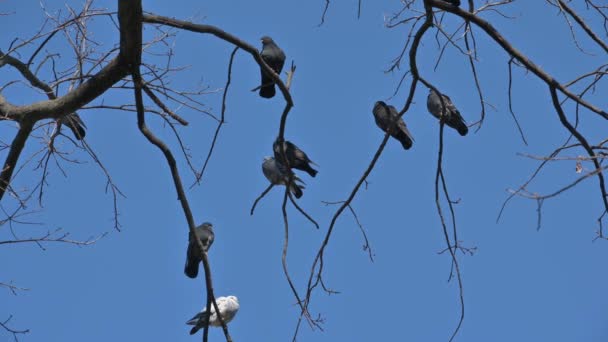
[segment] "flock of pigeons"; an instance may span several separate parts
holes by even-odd
[[[282,140],[279,136],[273,144],[274,157],[266,156],[261,166],[263,173],[272,185],[282,185],[289,186],[289,191],[297,198],[303,196],[304,182],[292,172],[292,169],[302,170],[314,178],[318,172],[311,165],[316,165],[303,151],[290,141]],[[372,110],[377,126],[400,142],[404,149],[410,149],[413,144],[413,138],[406,125],[395,107],[382,101],[377,101]],[[219,313],[219,317],[213,305],[208,313],[205,308],[185,323],[194,326],[189,333],[194,334],[208,324],[217,327],[221,326],[220,315],[225,324],[230,322],[235,316],[240,307],[237,296],[216,297]],[[460,113],[449,97],[431,89],[427,98],[427,108],[430,113],[448,126],[456,130],[462,137],[468,133],[468,128]],[[190,235],[184,272],[190,278],[197,278],[202,255],[197,243],[200,241],[206,254],[214,241],[213,224],[206,222],[195,228],[196,236]],[[285,54],[270,37],[266,36],[261,38],[263,46],[260,54],[263,60],[271,67],[273,71],[280,75],[286,58]],[[261,72],[261,85],[259,89],[259,96],[266,98],[273,98],[276,93],[274,81],[266,73],[262,67]]]
[[[268,156],[263,159],[262,168],[263,173],[272,185],[282,185],[289,186],[289,190],[296,198],[300,198],[303,194],[304,182],[291,171],[293,168],[307,172],[311,177],[315,177],[318,172],[310,164],[316,165],[303,151],[290,141],[283,140],[278,136],[273,145],[274,157]],[[279,76],[285,63],[286,56],[282,49],[268,36],[261,37],[261,40],[263,45],[260,54],[262,58]],[[275,84],[261,67],[261,84],[259,92],[260,97],[271,98],[276,94]]]
[[[406,150],[412,147],[413,143],[413,138],[402,118],[399,117],[398,112],[394,106],[388,105],[382,101],[377,101],[374,106],[373,113],[377,126],[385,132],[387,132],[394,138],[399,141]],[[457,130],[461,136],[465,136],[468,132],[468,128],[463,118],[458,110],[447,95],[440,94],[431,88],[427,100],[427,109],[433,116],[441,120],[448,126]]]
[[[294,169],[303,170],[314,178],[318,171],[314,169],[309,164],[315,165],[306,154],[294,144],[289,141],[281,141],[279,136],[273,145],[274,157],[265,157],[262,166],[262,171],[271,184],[289,186],[289,191],[299,198],[303,195],[304,182],[290,170]],[[413,144],[413,138],[395,107],[382,101],[377,101],[374,106],[373,113],[377,126],[399,141],[405,150],[411,148]],[[431,89],[427,98],[427,109],[435,117],[442,121],[448,126],[457,130],[462,137],[468,133],[468,128],[462,116],[449,97]],[[261,37],[263,46],[260,54],[262,58],[277,74],[281,73],[286,57],[282,49],[268,36]],[[261,83],[259,95],[265,98],[272,98],[276,93],[275,84],[262,68],[261,70]],[[447,2],[457,6],[460,4],[459,0],[451,0]]]

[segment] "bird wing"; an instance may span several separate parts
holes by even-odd
[[[442,95],[444,103],[450,115],[456,115],[460,116],[460,114],[458,110],[451,100],[447,95]]]
[[[412,135],[408,129],[403,119],[400,119],[397,123],[399,130],[406,134],[413,142],[414,139]]]
[[[196,315],[186,322],[186,324],[191,325],[195,325],[201,320],[205,320],[208,315],[206,311],[206,308],[205,308],[200,312],[196,314]]]
[[[309,158],[304,151],[303,151],[296,146],[292,144],[294,148],[293,152],[295,159],[300,160],[304,162],[310,162],[310,160]]]
[[[399,117],[399,114],[397,110],[394,106],[390,105],[389,107],[391,115],[391,120],[397,120],[397,126],[398,130],[399,130],[408,136],[412,141],[414,140],[412,135],[407,128],[407,127],[402,117]]]

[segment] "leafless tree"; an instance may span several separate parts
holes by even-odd
[[[36,201],[42,203],[46,189],[48,168],[54,164],[60,171],[65,163],[78,163],[70,156],[74,149],[83,150],[104,174],[114,207],[114,229],[120,230],[118,203],[122,193],[93,149],[75,127],[82,123],[77,113],[98,108],[136,114],[139,131],[149,143],[157,147],[165,158],[190,233],[194,234],[194,219],[174,154],[182,153],[196,182],[201,180],[215,148],[219,133],[225,121],[226,99],[230,87],[234,55],[241,50],[270,75],[280,89],[285,105],[280,117],[279,139],[283,139],[289,113],[295,103],[289,89],[296,69],[293,62],[284,82],[261,58],[256,48],[245,41],[219,28],[144,12],[141,0],[117,0],[117,11],[95,8],[92,0],[87,0],[81,9],[68,8],[66,15],[46,13],[46,22],[32,37],[15,39],[8,48],[0,51],[0,68],[13,68],[20,76],[1,85],[2,92],[13,87],[25,86],[45,96],[47,100],[17,106],[0,94],[0,117],[7,125],[14,121],[19,128],[10,142],[0,141],[0,150],[5,152],[4,163],[0,172],[0,204],[4,214],[0,227],[11,227],[15,224],[28,224],[28,203]],[[505,52],[509,84],[508,101],[512,104],[511,85],[513,67],[521,68],[545,83],[558,120],[569,134],[568,139],[548,156],[525,156],[539,161],[539,165],[526,182],[511,192],[503,207],[516,196],[534,199],[539,205],[539,218],[543,201],[562,194],[586,179],[596,178],[604,210],[599,213],[597,239],[607,239],[603,230],[602,221],[608,209],[603,163],[608,138],[593,142],[578,126],[588,115],[608,119],[608,113],[587,99],[601,83],[608,70],[608,64],[598,65],[569,82],[560,82],[510,43],[483,15],[489,11],[503,15],[508,6],[516,6],[515,1],[466,1],[462,8],[441,0],[403,0],[401,10],[386,19],[386,27],[404,31],[404,47],[387,71],[403,74],[395,93],[409,80],[405,101],[398,115],[403,116],[410,108],[416,91],[423,87],[438,90],[417,66],[418,49],[422,40],[431,34],[438,44],[436,63],[440,64],[445,48],[457,49],[468,62],[479,100],[480,117],[472,126],[481,129],[488,105],[477,69],[479,51],[476,36],[483,35]],[[211,35],[234,46],[228,61],[227,80],[223,89],[221,115],[217,117],[207,111],[201,98],[209,89],[181,90],[170,86],[170,78],[182,70],[172,64],[173,46],[167,43],[179,30]],[[289,274],[286,260],[289,237],[289,221],[286,209],[288,201],[319,229],[319,224],[295,203],[286,186],[282,204],[284,239],[282,259],[285,276],[301,310],[300,321],[304,320],[313,328],[321,329],[322,317],[311,314],[312,295],[318,287],[329,293],[335,293],[323,282],[324,256],[339,216],[348,208],[362,233],[366,250],[372,260],[374,254],[352,203],[380,158],[390,136],[387,132],[367,168],[344,201],[324,203],[338,206],[325,232],[325,237],[312,264],[304,295],[299,293]],[[458,239],[455,200],[449,195],[443,159],[443,138],[444,124],[440,122],[436,174],[434,188],[437,212],[440,218],[446,246],[442,253],[450,254],[451,270],[448,279],[456,279],[460,293],[460,319],[450,338],[455,339],[464,319],[465,305],[458,255],[474,254],[475,247],[467,247]],[[591,0],[584,0],[587,15],[597,16],[604,25],[595,29],[565,0],[546,0],[547,5],[557,10],[571,30],[575,48],[584,52],[578,41],[584,39],[606,53],[608,46],[603,39],[608,33],[608,6]],[[173,107],[180,107],[215,118],[217,126],[210,149],[200,170],[195,167],[188,148],[182,141],[176,127],[189,124]],[[575,161],[581,177],[549,194],[541,195],[529,190],[530,183],[549,165],[561,160]],[[50,242],[89,246],[104,235],[81,241],[72,239],[62,231],[51,231],[39,236],[23,238],[17,234],[0,244],[34,243],[42,248]],[[100,18],[119,31],[116,45],[102,52],[90,35],[88,23],[93,18]],[[171,130],[179,143],[177,151],[173,150],[155,134],[145,121],[151,115],[161,118]],[[69,66],[59,63],[55,52],[45,48],[50,42],[61,38],[74,55]],[[14,188],[15,180],[27,165],[34,165],[39,174],[39,181],[24,189]],[[216,307],[210,263],[206,254],[202,252],[207,296],[206,307]],[[158,45],[166,64],[147,63],[142,54],[158,54]],[[111,98],[115,91],[129,93],[132,100],[127,103],[114,103]],[[15,337],[28,332],[10,327],[10,315],[0,326]],[[156,33],[149,41],[144,40],[142,32],[144,25],[154,28]],[[328,0],[322,9],[321,24],[331,18]],[[40,148],[30,156],[23,155],[24,147],[37,143]],[[6,281],[0,285],[12,292],[26,290]],[[511,114],[524,142],[526,138],[511,105]],[[445,24],[448,15],[457,18],[459,23],[455,28]],[[256,200],[251,210],[252,216],[256,205],[273,186],[269,186]],[[226,341],[232,341],[227,326],[222,322]],[[64,134],[64,125],[75,131],[75,136]],[[43,69],[53,76],[49,79],[39,77]],[[362,1],[357,2],[357,16],[361,15]],[[144,105],[144,97],[148,98],[153,107]],[[208,340],[208,329],[204,330],[203,341]],[[575,155],[576,151],[584,151],[585,157]],[[298,336],[299,322],[292,339]]]
[[[400,117],[407,114],[419,85],[438,91],[437,86],[430,83],[419,70],[417,60],[419,56],[418,48],[425,37],[432,35],[438,44],[435,68],[440,64],[446,48],[456,49],[468,63],[479,101],[480,113],[479,120],[471,125],[481,129],[489,102],[485,97],[476,66],[481,49],[475,37],[481,34],[489,38],[493,44],[505,52],[509,78],[508,91],[509,110],[525,144],[526,139],[512,106],[512,69],[514,65],[532,74],[546,85],[557,118],[569,135],[564,143],[547,156],[525,156],[541,162],[526,182],[510,192],[499,214],[499,218],[509,201],[516,196],[532,199],[538,203],[538,222],[539,228],[543,201],[562,194],[588,178],[597,178],[599,196],[604,208],[598,216],[598,227],[596,239],[607,239],[602,226],[603,219],[608,211],[608,201],[604,176],[607,138],[594,142],[579,128],[579,123],[587,116],[598,116],[603,119],[608,119],[608,112],[586,99],[600,86],[608,69],[606,64],[590,67],[590,71],[579,76],[568,82],[561,82],[544,70],[504,37],[484,16],[487,12],[497,13],[501,16],[516,20],[503,12],[516,5],[514,0],[492,1],[463,0],[462,9],[451,1],[437,0],[403,0],[401,9],[385,20],[387,28],[404,30],[404,46],[400,53],[393,61],[387,72],[401,73],[402,77],[393,95],[397,94],[406,79],[410,79],[404,106],[399,113]],[[452,265],[448,279],[456,278],[460,295],[460,319],[449,340],[453,341],[462,325],[465,314],[465,303],[458,254],[471,255],[476,251],[476,247],[465,247],[459,239],[454,205],[456,201],[450,197],[443,167],[444,135],[444,122],[440,121],[438,151],[435,184],[435,201],[445,240],[446,248],[439,253],[449,252]],[[603,27],[595,28],[571,7],[570,1],[558,0],[546,0],[548,6],[556,8],[570,29],[575,48],[581,52],[583,59],[586,53],[578,41],[582,39],[604,53],[608,53],[608,44],[602,39],[608,35],[608,6],[591,0],[584,0],[586,14],[603,23]],[[345,200],[337,203],[341,204],[333,216],[311,268],[307,286],[305,308],[309,308],[313,292],[319,287],[330,294],[334,292],[325,285],[323,278],[325,252],[338,219],[347,207],[354,215],[351,204],[363,184],[367,185],[367,178],[376,166],[390,136],[388,132],[361,177]],[[550,162],[562,160],[576,161],[576,172],[582,174],[579,178],[549,194],[542,195],[528,189],[530,184]],[[321,26],[327,19],[330,2],[326,0],[321,17]],[[453,28],[446,24],[448,15],[459,18],[459,24]],[[587,156],[577,156],[575,150],[582,150]],[[574,108],[568,113],[564,105],[569,105]],[[565,157],[560,156],[565,152],[573,153]],[[444,212],[447,203],[449,218]],[[406,66],[406,70],[401,70],[402,63]],[[361,4],[359,0],[358,6],[360,14]],[[582,165],[589,164],[588,168]]]
[[[171,65],[172,51],[170,47],[165,50],[166,64],[160,66],[142,61],[142,54],[158,45],[165,44],[176,33],[170,27],[212,35],[236,46],[230,58],[221,117],[218,121],[217,135],[224,121],[225,99],[230,83],[232,61],[237,50],[241,49],[251,55],[253,61],[266,71],[276,82],[286,102],[281,121],[279,136],[283,136],[288,113],[293,103],[288,87],[290,76],[286,83],[262,60],[256,48],[244,41],[214,26],[194,24],[143,12],[141,0],[118,1],[118,10],[114,12],[93,7],[93,0],[88,0],[80,11],[68,7],[68,15],[45,13],[47,18],[42,28],[33,37],[15,39],[6,51],[0,52],[0,67],[11,67],[18,71],[21,78],[7,82],[2,89],[24,83],[34,90],[43,92],[48,100],[25,105],[14,105],[0,94],[0,110],[2,121],[18,123],[18,131],[10,144],[3,143],[2,149],[7,151],[0,177],[0,200],[8,193],[13,205],[10,211],[4,209],[3,224],[25,223],[19,219],[27,214],[28,203],[34,200],[43,201],[48,167],[51,161],[61,170],[62,163],[77,162],[70,158],[70,151],[61,150],[56,143],[59,136],[69,141],[73,147],[84,150],[100,168],[107,178],[107,187],[113,195],[115,229],[120,230],[117,200],[122,194],[93,150],[86,142],[82,133],[75,129],[75,140],[62,132],[63,126],[76,127],[82,124],[77,112],[98,108],[135,113],[140,133],[164,155],[191,234],[194,234],[195,223],[173,152],[146,124],[146,114],[160,116],[175,134],[192,173],[200,180],[215,146],[215,138],[204,166],[198,172],[191,162],[187,147],[181,141],[175,125],[189,125],[167,103],[209,115],[199,98],[207,89],[181,90],[167,86],[168,77],[181,70]],[[120,33],[119,42],[107,51],[97,51],[97,44],[89,35],[87,23],[93,17],[106,18]],[[14,239],[0,242],[0,244],[35,243],[42,247],[48,242],[60,242],[81,245],[93,244],[99,237],[84,241],[68,240],[68,234],[55,231],[34,238],[20,238],[14,233]],[[56,55],[44,49],[50,41],[62,36],[74,54],[73,64],[62,68],[56,66]],[[41,173],[39,182],[24,190],[16,189],[12,186],[21,169],[33,162]],[[207,255],[203,252],[208,310],[212,304],[217,309],[213,290],[211,272]],[[133,102],[113,104],[109,95],[112,90],[132,92]],[[35,139],[40,141],[41,149],[23,162],[22,152],[27,142]],[[144,24],[154,26],[158,32],[152,40],[144,42],[142,32]],[[29,331],[12,329],[8,318],[0,326],[16,337]],[[51,69],[53,78],[46,82],[37,76],[44,67]],[[144,107],[144,93],[157,107]],[[0,283],[13,292],[21,289],[10,283]],[[227,326],[222,322],[226,340],[231,341]],[[208,340],[208,329],[204,329],[203,340]],[[33,47],[33,51],[27,58],[22,55]],[[204,248],[199,240],[199,249]]]

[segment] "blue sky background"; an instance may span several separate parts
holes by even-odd
[[[52,165],[42,209],[34,201],[28,209],[41,211],[26,218],[42,224],[14,226],[22,239],[62,227],[74,240],[110,233],[90,248],[47,243],[45,251],[32,244],[4,245],[0,248],[0,280],[31,289],[16,296],[1,290],[0,320],[12,314],[11,327],[32,330],[21,341],[195,341],[184,324],[205,302],[204,277],[192,281],[183,274],[188,231],[163,155],[138,132],[135,114],[98,110],[79,112],[88,126],[87,139],[127,198],[118,199],[122,233],[112,230],[112,197],[105,193],[105,179],[99,168],[80,150],[72,155],[84,164],[63,163],[67,177]],[[514,107],[530,145],[523,144],[507,108],[507,56],[477,28],[478,70],[486,99],[493,105],[481,130],[462,137],[446,129],[444,167],[451,196],[461,202],[455,206],[462,244],[479,248],[474,257],[460,257],[465,289],[466,318],[456,341],[607,341],[608,333],[605,260],[608,255],[608,245],[603,241],[592,242],[602,209],[596,178],[587,180],[562,196],[544,202],[541,231],[536,230],[536,203],[514,198],[497,224],[495,219],[508,192],[526,180],[538,163],[515,154],[548,155],[569,136],[552,108],[547,87],[530,74],[514,68]],[[320,202],[345,200],[384,137],[370,114],[375,101],[389,98],[402,75],[383,73],[402,48],[408,33],[407,28],[385,29],[383,17],[400,9],[399,1],[363,1],[361,20],[356,19],[356,2],[332,2],[325,25],[317,27],[324,2],[263,0],[254,2],[230,1],[144,1],[144,11],[216,25],[258,47],[260,36],[271,35],[297,67],[292,89],[295,105],[288,119],[286,137],[302,148],[321,168],[315,179],[302,175],[308,186],[299,202],[322,226],[318,231],[290,206],[290,245],[288,261],[292,277],[302,294],[314,257],[336,208]],[[324,332],[301,328],[299,341],[448,340],[460,317],[457,283],[446,283],[450,268],[450,256],[437,254],[445,245],[434,201],[434,181],[438,142],[438,123],[426,111],[427,89],[419,85],[410,111],[404,117],[416,140],[412,149],[406,152],[392,139],[369,178],[369,189],[362,189],[352,204],[368,234],[376,258],[370,263],[358,227],[348,211],[339,219],[325,257],[325,283],[340,295],[315,294],[310,310],[325,317]],[[291,339],[299,311],[281,269],[281,252],[284,234],[281,214],[282,188],[276,188],[259,204],[253,217],[248,214],[253,201],[268,184],[261,171],[262,157],[270,155],[284,103],[280,95],[268,101],[249,91],[259,84],[259,67],[241,50],[235,59],[224,127],[202,184],[187,191],[196,222],[213,221],[217,237],[209,254],[216,295],[237,295],[242,307],[229,329],[236,341],[283,341]],[[489,12],[481,16],[492,22],[516,47],[563,83],[604,63],[606,56],[579,33],[580,42],[593,56],[580,53],[572,42],[568,27],[554,8],[541,1],[518,1],[504,8],[514,21]],[[191,68],[172,77],[172,87],[185,90],[204,84],[217,91],[201,98],[218,116],[231,46],[209,35],[179,32],[175,40],[174,64]],[[432,70],[438,54],[433,31],[426,33],[417,56],[421,75],[451,97],[469,123],[479,120],[480,105],[465,57],[449,47],[437,71]],[[13,38],[34,35],[44,17],[36,1],[0,1],[0,12],[15,12],[2,18],[0,50],[6,51]],[[198,167],[202,167],[216,124],[212,119],[183,108],[179,112],[191,125],[178,128]],[[529,188],[547,194],[577,179],[574,160],[551,164]],[[148,116],[152,130],[170,144],[177,158],[185,185],[194,182],[172,133],[158,118]],[[95,19],[89,29],[103,52],[119,41],[119,33],[107,19]],[[12,104],[23,104],[44,99],[43,95],[20,84],[2,92]],[[602,121],[585,111],[581,114],[581,130],[594,144],[604,138]],[[13,184],[18,188],[31,187],[41,175],[30,163]],[[134,103],[131,90],[108,93],[104,102],[115,104]],[[71,53],[57,36],[46,50],[61,53],[60,63],[71,63]],[[605,86],[588,98],[599,107],[608,108]],[[0,139],[9,142],[16,131],[14,122],[0,125]],[[388,102],[401,109],[406,100],[406,87]],[[20,77],[6,66],[0,70],[3,82]],[[30,139],[25,152],[28,157],[42,146]],[[12,238],[8,225],[0,226],[0,241]],[[210,331],[211,341],[223,340],[221,329]],[[452,29],[461,22],[447,15],[445,24]],[[51,12],[63,7],[63,1],[46,5]],[[115,11],[116,1],[96,4]],[[156,31],[146,24],[145,35],[152,38]],[[159,63],[163,60],[145,54],[148,63]],[[25,48],[20,58],[27,59],[34,48]],[[40,77],[49,81],[51,74],[46,67]],[[12,338],[0,329],[0,341]],[[601,22],[590,22],[600,32]],[[591,18],[582,6],[576,10]],[[7,196],[2,205],[13,205]],[[74,149],[65,141],[59,146]],[[585,154],[580,149],[569,156]],[[80,1],[69,2],[78,9]]]

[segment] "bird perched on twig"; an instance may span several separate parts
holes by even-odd
[[[391,136],[399,141],[406,150],[412,147],[413,143],[413,138],[406,125],[403,119],[398,117],[398,112],[394,106],[388,105],[382,101],[377,101],[374,106],[373,113],[377,126],[385,132],[389,132]]]
[[[205,327],[207,318],[210,326],[220,327],[221,323],[215,309],[215,308],[212,302],[210,309],[211,314],[207,313],[206,307],[192,318],[185,323],[189,325],[194,325],[190,332],[190,336],[194,334],[200,329]],[[225,324],[230,322],[235,316],[239,309],[239,304],[237,296],[228,296],[226,297],[219,297],[215,299],[221,316]]]
[[[438,93],[431,89],[427,98],[427,109],[432,115],[441,120],[450,127],[456,129],[461,136],[465,136],[468,132],[468,128],[465,121],[458,110],[447,95],[441,94],[441,98],[443,99],[443,106]],[[445,108],[445,110],[441,109]]]
[[[61,119],[62,124],[66,125],[72,132],[74,136],[77,140],[82,140],[86,134],[85,130],[86,126],[80,117],[77,113],[72,113],[67,115]]]
[[[304,190],[303,181],[290,171],[286,167],[273,157],[268,156],[264,158],[262,166],[262,170],[266,178],[274,185],[287,185],[291,176],[290,192],[294,194],[296,198],[300,198],[303,194],[302,189]],[[298,185],[298,182],[303,183]]]
[[[304,171],[308,173],[311,177],[315,177],[318,171],[312,168],[309,164],[317,165],[312,161],[310,160],[306,153],[299,149],[296,145],[289,141],[283,141],[283,147],[287,163],[283,162],[283,157],[281,153],[281,145],[278,136],[273,144],[274,158],[277,160],[281,161],[281,164],[288,165],[292,168]]]
[[[189,235],[189,241],[187,251],[187,257],[184,272],[189,278],[196,278],[199,270],[199,264],[202,259],[202,255],[196,240],[200,240],[203,246],[205,252],[206,254],[213,243],[214,239],[213,224],[206,222],[195,228],[196,235],[196,239],[190,234]]]
[[[280,76],[286,57],[282,49],[277,46],[273,39],[267,36],[261,37],[261,40],[263,45],[260,54],[261,58]],[[273,98],[276,92],[274,82],[266,73],[262,67],[261,69],[261,84],[259,92],[259,96],[266,98]]]

